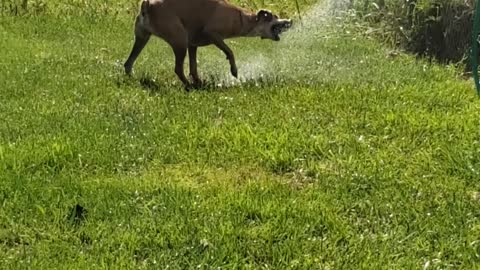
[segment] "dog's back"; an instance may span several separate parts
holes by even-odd
[[[163,29],[167,28],[171,25],[180,22],[187,31],[192,35],[201,31],[206,27],[216,27],[218,24],[219,30],[224,31],[229,29],[228,25],[230,21],[239,19],[239,12],[244,10],[231,4],[225,0],[143,0],[141,8],[141,14],[150,18],[150,26],[154,33],[161,36]],[[224,33],[226,37],[230,33]]]

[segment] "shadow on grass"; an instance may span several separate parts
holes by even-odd
[[[146,74],[140,75],[139,77],[135,76],[128,76],[123,74],[116,78],[115,82],[118,88],[135,88],[133,89],[141,88],[145,91],[150,95],[157,95],[165,93],[179,87],[174,83],[166,81],[159,82],[157,79]]]
[[[246,79],[246,78],[226,80],[213,75],[210,75],[205,78],[202,85],[198,87],[192,87],[188,89],[188,92],[218,92],[236,89],[258,89],[276,87],[281,87],[289,83],[285,80],[272,76],[257,78],[252,78]],[[147,74],[142,74],[141,76],[136,78],[123,75],[117,78],[116,83],[119,88],[131,87],[132,88],[138,88],[139,86],[149,94],[152,95],[159,95],[164,94],[170,91],[186,91],[185,87],[175,81],[164,80],[160,81],[158,79]]]
[[[277,77],[273,76],[269,76],[257,78],[251,78],[229,79],[226,80],[213,75],[209,75],[206,79],[201,87],[193,90],[198,91],[225,91],[233,89],[244,89],[263,88],[280,87],[285,85],[286,81]]]
[[[154,93],[158,92],[162,89],[162,85],[155,80],[155,79],[148,77],[141,77],[139,80],[139,82],[142,88],[149,92]]]

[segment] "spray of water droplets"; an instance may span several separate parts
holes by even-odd
[[[272,42],[267,46],[257,50],[248,49],[234,50],[237,55],[237,65],[239,69],[239,78],[235,79],[227,72],[220,75],[210,75],[216,78],[217,86],[229,86],[247,83],[253,83],[257,85],[263,82],[300,81],[305,82],[314,81],[323,76],[335,76],[348,65],[343,65],[339,56],[329,52],[329,48],[325,48],[325,42],[337,33],[339,21],[342,21],[350,2],[349,0],[329,0],[320,3],[310,8],[308,12],[302,16],[302,21],[294,22],[294,27],[283,34],[281,42]],[[257,42],[270,42],[268,41],[253,41]]]

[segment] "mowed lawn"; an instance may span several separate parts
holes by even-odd
[[[313,10],[302,28],[299,24],[278,43],[256,39],[237,39],[229,42],[237,57],[241,82],[230,78],[228,64],[223,54],[214,48],[200,48],[199,68],[209,87],[186,94],[173,72],[173,56],[169,47],[157,39],[152,40],[136,64],[133,78],[124,77],[122,66],[132,46],[132,17],[128,15],[68,15],[0,16],[0,269],[476,269],[480,263],[480,107],[471,82],[461,77],[455,68],[432,64],[391,50],[336,21],[323,20],[319,7]]]

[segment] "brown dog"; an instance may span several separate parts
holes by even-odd
[[[175,55],[175,72],[187,89],[191,86],[184,73],[184,61],[188,50],[190,66],[190,73],[194,87],[200,86],[201,82],[197,70],[197,63],[196,56],[198,47],[213,44],[225,53],[230,63],[232,76],[237,77],[237,69],[233,53],[229,47],[225,44],[224,39],[238,37],[259,37],[279,41],[281,33],[292,26],[291,20],[280,19],[267,10],[261,10],[256,14],[232,5],[225,0],[143,0],[140,14],[136,17],[135,28],[135,42],[129,58],[124,65],[126,73],[130,75],[135,61],[149,40],[152,34],[165,40],[172,48]]]

